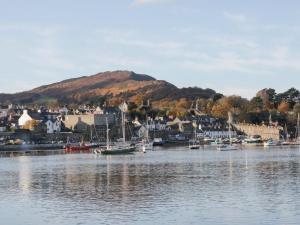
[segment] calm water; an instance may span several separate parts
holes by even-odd
[[[10,158],[0,158],[0,225],[65,225],[86,224],[90,225],[103,224],[176,224],[180,225],[185,224],[268,224],[272,225],[299,224],[300,218],[300,150],[296,148],[292,149],[285,149],[281,148],[265,150],[254,149],[234,152],[220,152],[212,150],[188,150],[182,148],[160,149],[145,154],[139,153],[128,156],[96,157],[91,154],[36,156],[25,156]]]

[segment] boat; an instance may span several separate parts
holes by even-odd
[[[83,138],[82,140],[79,144],[79,145],[70,144],[68,139],[67,145],[64,148],[64,152],[67,153],[73,153],[86,152],[90,152],[91,146],[87,146],[83,141]]]
[[[263,142],[262,141],[261,136],[257,135],[253,135],[255,136],[251,136],[243,140],[242,144],[245,145],[252,145],[256,146],[258,145],[262,145]]]
[[[94,152],[95,154],[110,155],[129,154],[133,153],[136,149],[135,145],[134,144],[130,144],[126,142],[125,125],[125,112],[123,107],[120,107],[121,111],[122,121],[122,132],[123,136],[122,140],[123,142],[115,144],[116,145],[110,145],[109,132],[109,127],[107,117],[106,120],[106,147],[101,148],[99,149],[95,149]]]
[[[149,132],[148,119],[146,119],[146,134],[143,140],[137,145],[138,149],[139,149],[145,153],[148,150],[153,150],[153,143],[150,139],[149,136]]]
[[[264,145],[263,143],[264,147],[277,146],[281,145],[280,144],[279,142],[276,142],[271,139],[267,140],[265,143],[264,141]]]
[[[143,151],[153,150],[153,142],[149,141],[148,141],[145,139],[141,141],[142,142],[137,143],[136,147],[140,150]]]
[[[194,150],[200,149],[200,144],[197,142],[192,142],[190,143],[189,144],[189,149]]]
[[[203,139],[204,143],[207,144],[211,144],[215,142],[215,139],[208,136],[205,136]]]
[[[136,149],[137,148],[133,145],[126,145],[128,146],[120,145],[117,145],[113,146],[109,146],[108,148],[102,149],[100,151],[101,154],[106,155],[110,155],[127,154],[132,154]]]
[[[82,152],[86,152],[90,151],[90,147],[88,146],[66,146],[64,150],[65,150],[65,153]]]
[[[162,138],[154,138],[153,142],[153,146],[163,146],[164,144],[164,142]]]
[[[200,143],[197,139],[197,129],[196,131],[197,124],[194,124],[193,122],[194,128],[194,135],[193,139],[189,141],[189,149],[194,150],[196,150],[200,148]]]
[[[228,119],[229,135],[229,144],[222,144],[217,147],[217,150],[222,151],[229,151],[238,150],[238,147],[232,144],[231,126],[232,122],[232,116],[231,112],[228,112]]]
[[[300,145],[300,114],[298,113],[297,121],[296,134],[297,132],[296,137],[296,145]]]
[[[217,148],[217,150],[222,151],[230,151],[237,150],[239,149],[235,146],[233,145],[229,145],[225,144],[223,145],[219,145]]]

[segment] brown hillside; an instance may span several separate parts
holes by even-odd
[[[29,103],[37,101],[40,99],[56,99],[62,102],[70,103],[71,102],[75,102],[79,103],[87,99],[100,97],[126,99],[134,101],[139,101],[143,99],[159,100],[164,99],[178,99],[182,98],[193,99],[201,97],[208,98],[215,94],[215,91],[209,89],[193,88],[186,88],[180,89],[173,85],[165,81],[157,80],[150,76],[127,71],[115,71],[113,72],[109,72],[99,73],[91,76],[87,76],[66,80],[56,83],[39,87],[29,91],[15,94],[0,94],[0,102],[9,101],[23,103]]]

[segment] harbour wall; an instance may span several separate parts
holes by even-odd
[[[261,136],[263,140],[273,139],[274,140],[279,140],[280,138],[280,131],[279,127],[269,126],[261,125],[257,125],[242,123],[233,124],[235,125],[233,126],[239,131],[249,136],[258,135],[260,135]]]

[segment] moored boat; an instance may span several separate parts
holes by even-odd
[[[122,120],[122,132],[123,136],[122,141],[124,142],[114,145],[110,145],[109,133],[109,129],[107,117],[106,120],[106,125],[107,129],[106,136],[107,141],[106,142],[106,146],[105,148],[95,149],[94,152],[96,154],[111,155],[128,154],[133,153],[136,149],[135,145],[134,144],[130,144],[126,142],[125,125],[125,109],[122,104],[120,107],[122,114],[121,112]]]
[[[228,121],[229,137],[229,142],[231,143],[227,144],[222,144],[217,147],[217,150],[222,151],[229,151],[238,150],[238,148],[234,145],[232,143],[231,127],[232,121],[232,116],[231,112],[228,112]]]
[[[162,138],[154,138],[153,142],[153,146],[163,146],[164,144],[164,142]]]
[[[274,141],[271,139],[267,140],[265,143],[264,141],[264,145],[263,143],[264,147],[277,146],[281,145],[280,144],[279,142]]]
[[[77,145],[66,145],[64,149],[65,153],[69,153],[82,152],[89,152],[91,148],[90,147],[90,146],[81,145],[75,146]]]
[[[238,147],[237,147],[233,145],[221,145],[217,147],[217,150],[222,151],[229,151],[238,150]]]

